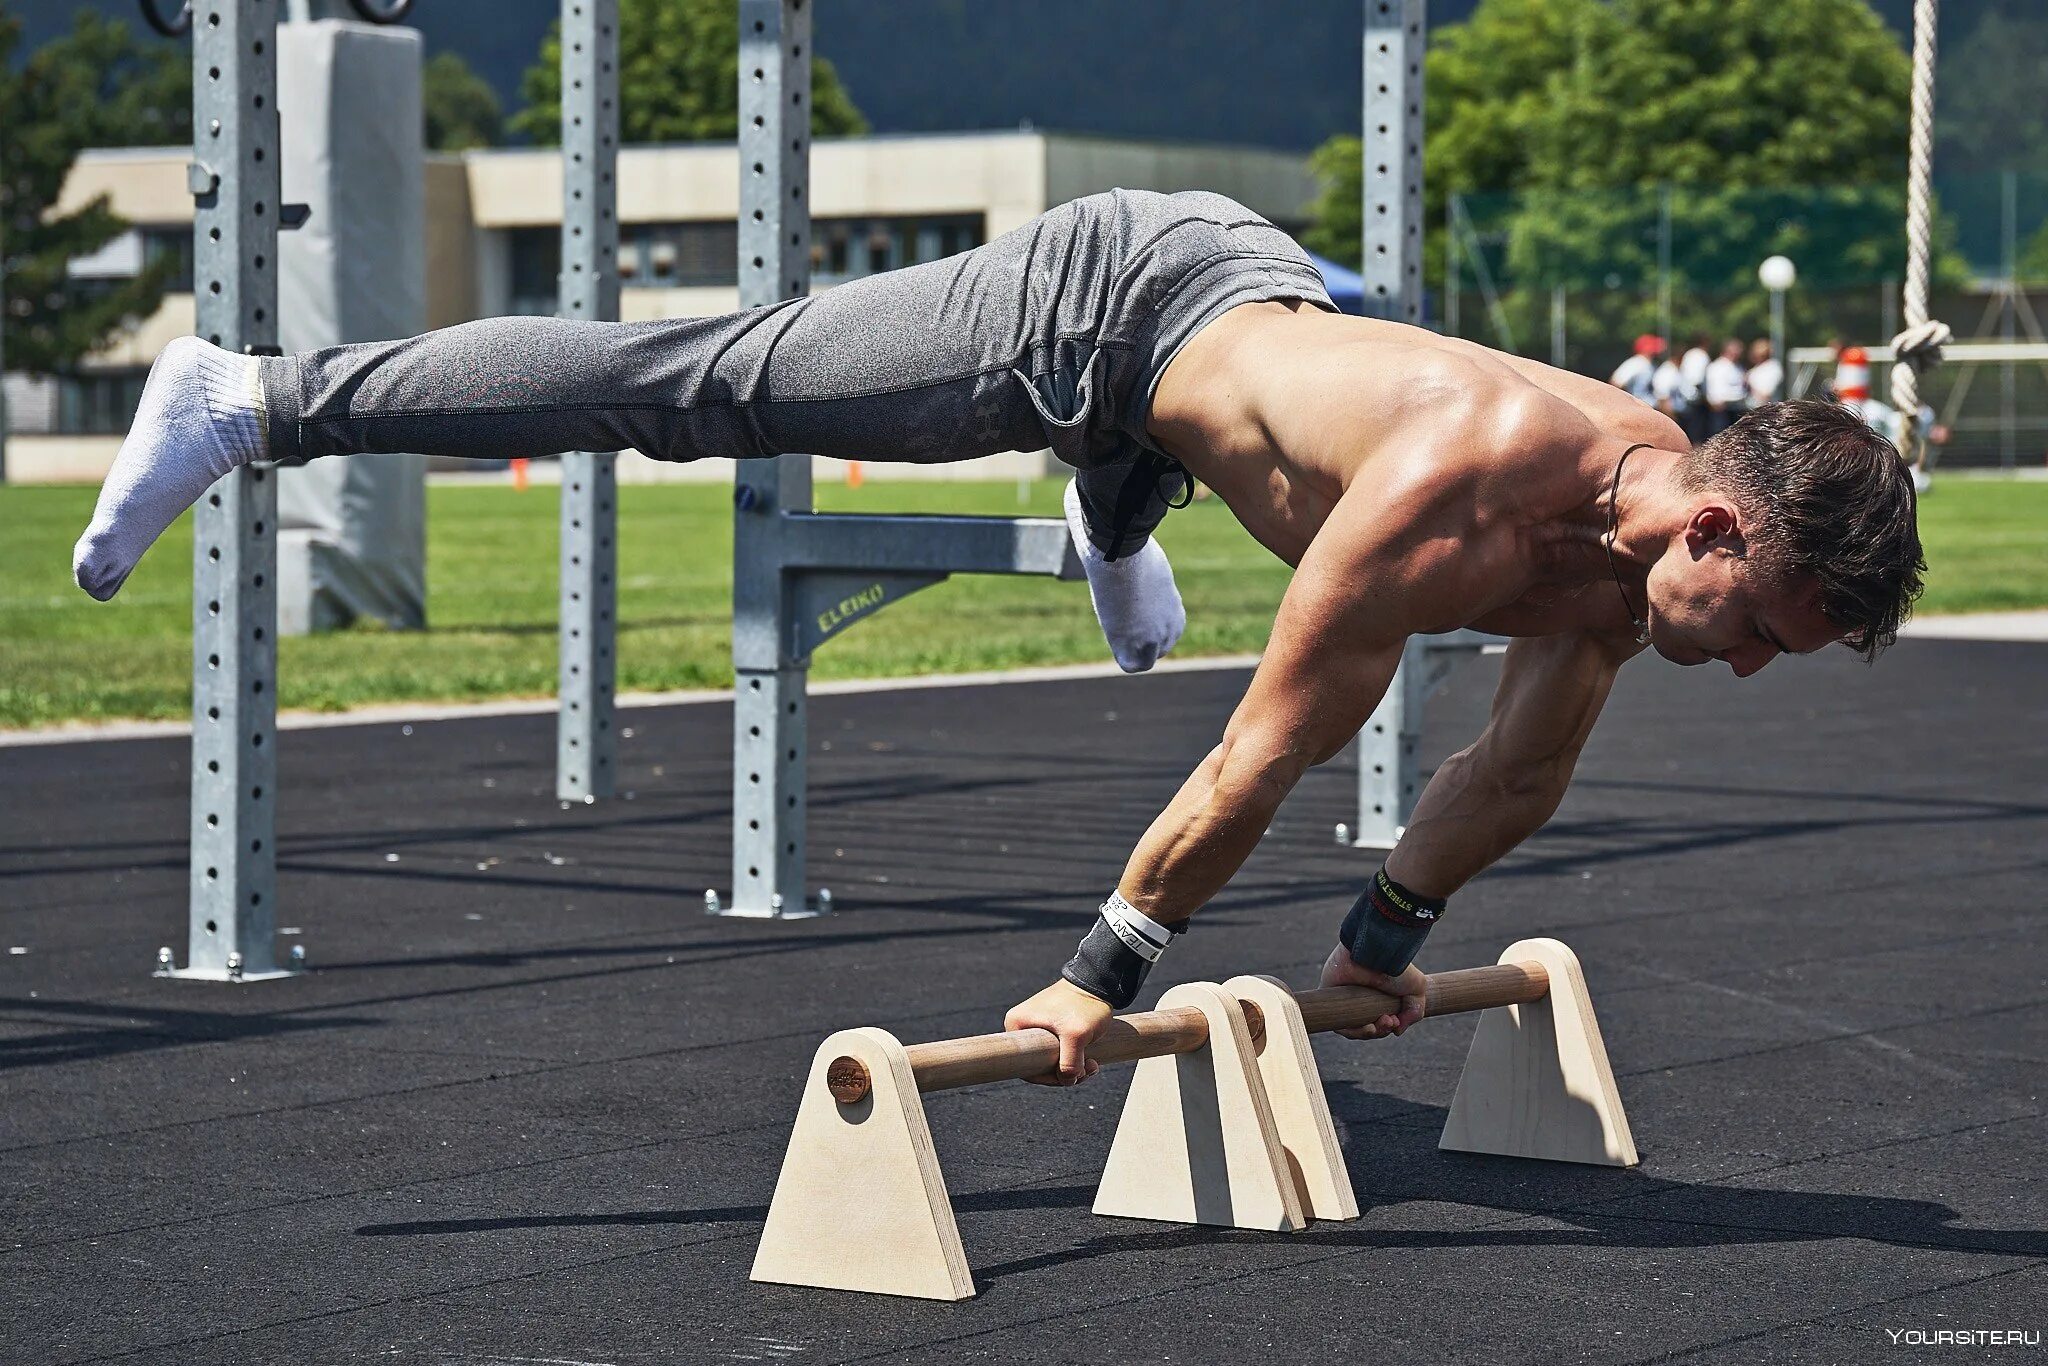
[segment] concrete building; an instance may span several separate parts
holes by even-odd
[[[813,288],[970,249],[1064,201],[1110,188],[1207,189],[1230,195],[1293,231],[1302,227],[1316,187],[1301,156],[1258,149],[1126,142],[1031,131],[824,140],[812,155]],[[8,477],[15,482],[96,481],[104,476],[135,407],[149,363],[170,340],[193,331],[191,219],[185,148],[94,150],[78,158],[59,205],[69,209],[103,194],[133,229],[72,270],[81,279],[128,276],[166,254],[184,263],[160,309],[74,375],[57,380],[9,376]],[[430,157],[427,166],[427,317],[433,327],[499,314],[554,312],[559,253],[562,162],[555,151],[520,149]],[[730,143],[626,147],[619,158],[622,314],[626,321],[722,313],[737,308],[736,259],[739,165]],[[621,461],[620,478],[721,478],[729,471],[711,464],[663,465],[635,456]],[[980,461],[985,478],[1042,473],[1043,455]],[[933,472],[898,466],[875,474]],[[940,466],[942,476],[968,473],[959,466]]]

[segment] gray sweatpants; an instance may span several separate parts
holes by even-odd
[[[1243,206],[1216,194],[1112,191],[1065,204],[969,253],[849,282],[816,295],[719,317],[619,324],[518,317],[489,318],[404,340],[315,350],[262,363],[272,457],[285,460],[374,451],[495,459],[632,448],[660,461],[807,453],[859,460],[934,463],[1047,446],[1078,474],[1090,535],[1112,560],[1139,547],[1186,486],[1185,472],[1146,435],[1152,393],[1169,360],[1204,325],[1237,303],[1292,297],[1332,308],[1313,263],[1289,237]]]

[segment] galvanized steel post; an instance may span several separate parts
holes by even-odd
[[[809,511],[812,497],[810,455],[796,454],[742,462],[735,476],[733,650],[735,678],[733,914],[767,916],[801,914],[805,909],[807,657],[797,652],[792,625],[793,577],[786,569],[787,514]],[[739,105],[740,220],[738,237],[740,305],[749,309],[804,295],[809,289],[810,10],[806,0],[740,0]]]
[[[616,644],[616,453],[571,452],[563,455],[560,496],[558,799],[591,802],[614,793]],[[558,311],[564,319],[615,321],[619,318],[618,232],[616,170],[618,143],[617,0],[563,0],[561,14],[561,92],[564,193]]]
[[[271,469],[250,465],[220,480],[196,507],[194,535],[194,706],[188,962],[178,976],[243,981],[278,975],[275,951],[276,483]],[[197,335],[237,353],[275,355],[280,174],[275,55],[277,0],[215,0],[199,7],[193,24],[194,146],[189,178],[194,200]]]
[[[1419,325],[1423,320],[1423,66],[1427,34],[1426,0],[1365,0],[1363,131],[1363,273],[1366,311],[1376,316]]]
[[[1426,0],[1365,0],[1362,127],[1363,183],[1362,268],[1366,311],[1374,316],[1415,325],[1423,324],[1423,64],[1427,38]],[[1358,739],[1358,810],[1356,826],[1338,825],[1338,840],[1363,848],[1391,848],[1404,828],[1421,786],[1416,754],[1424,702],[1452,656],[1433,637],[1412,639],[1404,650],[1403,663]],[[1460,656],[1477,652],[1477,643],[1448,646]],[[1447,233],[1446,252],[1454,250]]]

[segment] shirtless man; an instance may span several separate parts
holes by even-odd
[[[1619,667],[1647,647],[1681,666],[1723,661],[1737,677],[1838,641],[1874,658],[1912,607],[1923,567],[1910,476],[1892,446],[1838,406],[1810,401],[1763,407],[1694,452],[1674,422],[1603,383],[1403,325],[1336,315],[1307,256],[1269,223],[1219,195],[1113,192],[1070,203],[974,251],[740,315],[627,325],[498,318],[409,339],[258,361],[183,341],[161,357],[74,562],[81,587],[109,598],[162,529],[228,470],[250,461],[392,450],[490,458],[634,447],[660,460],[813,452],[869,460],[940,461],[1045,445],[1077,470],[1068,510],[1107,636],[1126,668],[1143,668],[1172,644],[1183,622],[1169,567],[1148,535],[1192,477],[1215,490],[1254,538],[1296,569],[1255,677],[1216,745],[1148,830],[1062,978],[1008,1012],[1008,1028],[1045,1027],[1061,1038],[1060,1083],[1093,1075],[1085,1048],[1187,920],[1234,875],[1306,769],[1339,753],[1383,697],[1409,636],[1470,626],[1512,637],[1489,726],[1432,777],[1398,846],[1344,919],[1322,981],[1377,986],[1403,1004],[1355,1037],[1399,1034],[1424,1011],[1415,953],[1449,895],[1540,827],[1555,810]]]

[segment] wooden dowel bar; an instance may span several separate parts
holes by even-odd
[[[1539,1000],[1549,993],[1549,977],[1542,964],[1525,961],[1428,975],[1425,1017],[1463,1013]],[[1294,993],[1307,1031],[1313,1033],[1366,1025],[1386,1014],[1399,1013],[1398,999],[1364,987],[1339,986]]]
[[[1050,1031],[1032,1028],[911,1045],[905,1051],[921,1093],[1004,1080],[1020,1080],[1049,1073],[1058,1067],[1059,1041]],[[1429,1016],[1463,1013],[1542,999],[1549,991],[1548,973],[1540,964],[1526,961],[1429,975],[1426,1011]],[[1116,1016],[1095,1039],[1088,1055],[1102,1065],[1196,1050],[1208,1040],[1206,1017],[1194,1006]],[[1400,1009],[1397,998],[1360,986],[1337,986],[1295,993],[1307,1029],[1310,1033],[1364,1026]],[[828,1085],[843,1104],[865,1097],[869,1082],[864,1068],[852,1058],[840,1058],[831,1065]],[[1263,1020],[1252,1003],[1242,1002],[1256,1038],[1263,1034]]]

